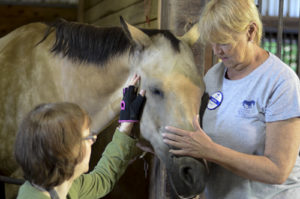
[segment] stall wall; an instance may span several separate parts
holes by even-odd
[[[74,4],[50,4],[28,3],[19,3],[10,2],[6,3],[0,3],[0,38],[15,29],[23,25],[33,22],[41,21],[46,22],[52,21],[58,18],[63,18],[67,20],[73,21],[77,20],[77,6]]]
[[[122,16],[130,23],[139,27],[146,28],[158,28],[157,18],[158,8],[158,0],[121,0],[123,1],[117,0],[87,0],[82,2],[84,9],[82,10],[83,14],[82,18],[85,23],[93,24],[101,26],[119,26],[120,22],[119,17]]]

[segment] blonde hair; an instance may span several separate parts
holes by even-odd
[[[258,45],[260,45],[262,34],[262,24],[258,10],[253,0],[210,0],[207,4],[202,12],[199,23],[200,33],[200,38],[203,43],[207,43],[207,42],[224,44],[231,43],[235,43],[234,35],[247,31],[249,27],[250,23],[255,23],[257,27],[256,37],[255,35],[254,42]]]

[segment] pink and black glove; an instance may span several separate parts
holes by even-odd
[[[129,122],[133,123],[135,122],[139,122],[139,121],[144,104],[146,99],[145,96],[138,94],[137,93],[134,86],[130,86],[128,87],[123,89],[123,99],[121,102],[121,110],[120,114],[119,123],[125,122]]]

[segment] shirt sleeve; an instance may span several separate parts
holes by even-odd
[[[107,146],[94,170],[87,174],[82,175],[74,181],[69,193],[69,195],[78,195],[74,198],[100,198],[104,196],[110,192],[113,188],[115,184],[123,174],[128,166],[129,162],[133,157],[135,153],[136,145],[136,140],[130,137],[116,129],[115,133],[111,142]]]
[[[267,104],[266,111],[266,122],[272,122],[282,120],[284,120],[296,117],[300,117],[300,88],[299,79],[295,74],[291,75],[290,73],[290,76],[280,80],[276,84]]]

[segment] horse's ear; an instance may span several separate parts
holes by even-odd
[[[188,32],[187,32],[182,36],[177,38],[179,39],[186,42],[187,43],[191,46],[196,43],[200,36],[199,27],[198,28],[198,23],[195,24],[191,27],[193,28],[190,28]]]
[[[121,15],[120,20],[121,24],[124,31],[129,40],[136,45],[142,48],[149,46],[151,43],[152,42],[149,36],[139,29],[131,25],[124,20],[122,16]]]

